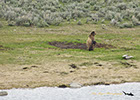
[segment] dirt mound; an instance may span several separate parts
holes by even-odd
[[[86,50],[87,48],[86,43],[76,43],[68,42],[64,42],[52,41],[54,42],[49,42],[48,44],[62,49],[82,49]],[[114,46],[106,44],[96,43],[95,48],[103,48],[107,49],[112,48],[116,48]]]

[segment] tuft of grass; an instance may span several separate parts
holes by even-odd
[[[85,63],[81,63],[80,66],[90,66],[94,64],[90,62],[83,62]]]

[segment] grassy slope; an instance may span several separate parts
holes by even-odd
[[[140,61],[140,47],[139,43],[140,39],[140,29],[139,27],[128,29],[121,29],[113,27],[107,26],[107,30],[102,29],[100,25],[87,24],[81,25],[79,26],[73,23],[73,25],[68,25],[68,24],[56,27],[52,26],[48,28],[23,27],[18,27],[14,26],[14,27],[5,26],[2,28],[0,28],[0,45],[2,45],[5,47],[11,48],[11,50],[8,50],[0,51],[0,56],[1,54],[0,60],[0,64],[42,64],[44,61],[49,60],[61,60],[65,59],[68,60],[73,61],[77,60],[78,61],[86,59],[92,59],[108,61],[121,61],[122,59],[121,60],[122,55],[127,54],[134,56],[134,60]],[[112,49],[105,49],[101,48],[101,49],[97,48],[92,52],[91,52],[84,50],[69,50],[71,49],[64,50],[56,49],[56,47],[53,47],[47,44],[47,42],[52,41],[65,41],[74,42],[78,42],[85,43],[88,36],[88,35],[92,30],[96,30],[97,34],[96,39],[97,42],[111,44],[118,48]],[[70,57],[62,57],[58,58],[57,56],[54,56],[58,54],[62,54],[71,55]],[[6,25],[6,21],[2,21],[5,25]],[[80,38],[80,41],[76,40]],[[51,48],[53,49],[48,49]]]
[[[140,81],[140,73],[139,75],[140,69],[139,63],[140,59],[140,43],[139,45],[140,37],[140,28],[138,27],[133,28],[129,29],[121,29],[113,27],[107,26],[107,30],[102,29],[100,24],[85,24],[80,26],[73,22],[73,24],[66,24],[56,27],[52,26],[48,28],[23,27],[16,27],[18,26],[11,27],[7,26],[7,22],[2,20],[1,21],[4,25],[0,30],[0,45],[11,49],[0,50],[0,68],[1,72],[0,81],[0,89],[17,88],[29,88],[47,86],[58,86],[64,84],[68,85],[69,83],[76,82],[81,83],[82,85],[105,84],[128,82],[134,82]],[[61,41],[76,42],[85,43],[89,34],[93,30],[95,30],[97,34],[95,38],[98,43],[102,43],[111,44],[117,48],[111,49],[95,48],[95,50],[90,52],[86,50],[70,49],[61,49],[48,45],[47,42],[52,41]],[[133,60],[123,60],[121,56],[127,54],[134,56]],[[75,64],[80,69],[74,69],[70,68],[69,64]],[[37,68],[32,68],[31,65],[37,65]],[[28,69],[22,69],[25,67]],[[98,65],[101,64],[102,66]]]

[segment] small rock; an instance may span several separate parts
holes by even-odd
[[[127,62],[119,62],[127,68],[132,67],[137,68],[136,65],[131,64]]]
[[[125,57],[125,59],[129,59],[134,57],[132,56],[129,56]]]
[[[107,25],[102,24],[102,29],[107,29],[106,26]]]
[[[129,55],[123,55],[122,57],[124,58],[128,56]]]
[[[49,73],[49,71],[45,71],[42,73]]]
[[[60,72],[61,75],[66,75],[70,73],[67,72]]]
[[[37,68],[39,66],[34,66],[36,65],[30,67],[34,68]]]
[[[72,88],[78,88],[82,87],[81,84],[77,83],[71,83],[70,86]]]
[[[97,62],[93,63],[96,64],[100,64]]]
[[[66,88],[68,86],[64,84],[57,86],[60,88]]]
[[[24,67],[23,69],[28,69],[28,67]]]
[[[71,70],[70,73],[74,72],[75,71]]]
[[[56,55],[60,55],[60,53],[59,53]]]
[[[78,67],[74,64],[70,64],[72,65],[68,65],[71,66],[72,68],[76,68]]]
[[[98,64],[98,66],[102,66],[102,64]]]
[[[124,60],[125,58],[127,60],[133,58],[133,56],[124,55],[122,56]]]
[[[101,64],[96,64],[96,66],[104,66]]]
[[[110,85],[110,83],[105,83],[105,85]]]
[[[97,66],[103,66],[103,65],[98,63],[98,62],[93,63]]]
[[[5,91],[1,91],[0,94],[0,96],[7,96],[9,94]]]
[[[88,67],[85,66],[81,66],[82,69],[86,69]]]

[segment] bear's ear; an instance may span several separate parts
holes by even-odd
[[[96,35],[95,31],[93,31],[92,30],[91,35],[95,36],[93,35]]]

